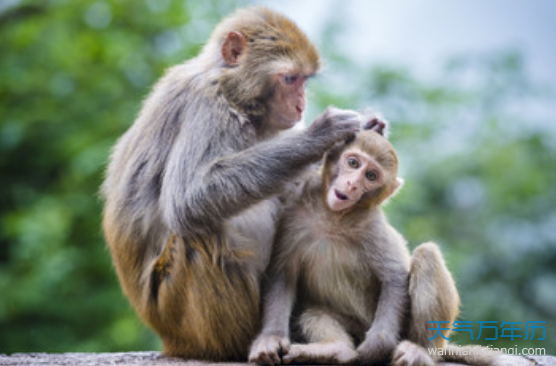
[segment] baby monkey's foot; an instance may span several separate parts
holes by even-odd
[[[251,347],[249,358],[249,362],[254,362],[259,365],[270,366],[281,364],[281,360],[280,356],[288,351],[290,346],[289,338],[272,335],[260,335],[255,341]]]
[[[353,364],[357,359],[357,353],[352,346],[343,342],[337,342],[333,343],[322,343],[300,344],[295,344],[291,346],[287,354],[282,357],[284,364],[297,363],[322,364]]]
[[[396,348],[393,355],[392,360],[392,366],[434,366],[435,363],[431,356],[427,353],[426,349],[416,344],[409,341],[402,341]]]

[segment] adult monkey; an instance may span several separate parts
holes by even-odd
[[[251,8],[238,11],[221,22],[198,57],[170,69],[155,87],[134,123],[115,146],[102,190],[105,200],[103,228],[123,290],[142,319],[161,335],[166,354],[191,358],[218,360],[245,359],[249,345],[258,330],[259,320],[259,280],[269,260],[278,210],[277,193],[309,164],[318,161],[333,144],[347,138],[360,128],[357,113],[329,109],[305,131],[288,137],[274,138],[279,131],[292,127],[302,116],[305,105],[304,89],[306,80],[319,69],[319,58],[316,49],[294,23],[285,17],[265,8]]]

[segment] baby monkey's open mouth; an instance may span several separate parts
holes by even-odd
[[[338,199],[343,200],[348,200],[349,198],[338,190],[336,188],[335,190],[334,189],[335,193],[335,194]]]

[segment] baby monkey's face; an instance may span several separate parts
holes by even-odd
[[[352,148],[343,152],[338,160],[337,173],[336,177],[331,183],[327,193],[327,204],[332,211],[342,211],[352,206],[358,202],[365,193],[379,189],[384,185],[384,173],[383,169],[373,157],[357,148]]]

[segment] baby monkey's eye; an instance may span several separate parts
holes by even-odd
[[[347,159],[348,166],[355,169],[359,167],[360,165],[356,158],[351,157]]]
[[[283,77],[285,84],[290,85],[294,84],[298,79],[300,77],[297,75],[284,75]]]
[[[367,180],[371,181],[375,181],[378,177],[376,172],[374,171],[367,171],[365,175]]]

